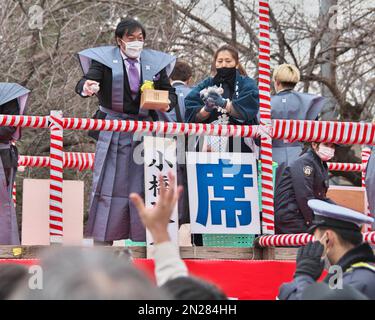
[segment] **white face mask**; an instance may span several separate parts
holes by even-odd
[[[318,149],[316,152],[323,162],[324,161],[328,161],[334,157],[335,152],[335,148],[324,146],[326,145],[320,144]]]
[[[131,58],[136,59],[134,58],[139,58],[143,49],[144,43],[143,41],[138,41],[126,42],[122,40],[121,40],[125,45],[125,49],[124,51],[125,55]]]

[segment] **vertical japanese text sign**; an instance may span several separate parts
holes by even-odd
[[[205,234],[260,234],[260,220],[258,196],[257,173],[255,154],[227,153],[203,153],[187,152],[187,165],[191,232]]]
[[[145,202],[146,206],[152,206],[156,201],[159,194],[159,176],[163,175],[166,186],[169,183],[167,174],[170,170],[176,177],[176,185],[177,183],[176,156],[176,140],[150,136],[144,136],[144,151],[145,189]],[[168,229],[172,241],[178,246],[178,213],[177,204],[176,204]],[[150,233],[146,230],[146,240],[148,246],[152,244],[153,240]]]

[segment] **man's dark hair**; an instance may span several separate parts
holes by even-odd
[[[167,281],[161,288],[165,290],[168,294],[173,296],[177,300],[228,300],[227,296],[218,288],[214,285],[210,283],[200,279],[193,277],[180,277]]]
[[[135,31],[139,29],[142,31],[143,37],[145,40],[146,38],[146,33],[145,29],[141,23],[136,20],[131,18],[127,18],[127,19],[121,21],[117,26],[115,32],[115,36],[121,38],[126,34],[126,35],[130,35],[131,34]]]
[[[340,242],[345,245],[346,244],[348,244],[356,246],[360,245],[363,241],[363,237],[361,231],[351,230],[349,230],[337,228],[319,227],[319,230],[323,232],[327,230],[331,230],[335,232],[336,233],[338,237]]]
[[[20,282],[24,280],[24,279],[28,273],[26,266],[15,264],[0,264],[0,300],[4,300],[8,298],[12,293],[14,289],[18,286]]]
[[[187,81],[192,77],[192,69],[189,64],[184,61],[178,60],[175,65],[174,69],[170,77],[173,81],[178,80],[186,82]]]

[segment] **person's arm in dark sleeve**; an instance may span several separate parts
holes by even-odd
[[[178,102],[178,98],[175,92],[175,88],[171,86],[170,82],[165,69],[164,69],[156,76],[158,80],[154,80],[154,86],[156,90],[165,90],[169,92],[169,100],[171,101],[170,105],[170,109],[166,112],[169,112],[176,107],[176,106]]]
[[[301,300],[303,291],[309,286],[316,282],[321,275],[324,269],[324,260],[323,262],[322,257],[324,250],[324,246],[318,241],[310,242],[303,246],[299,248],[297,252],[296,263],[296,270],[294,274],[294,281],[290,283],[284,284],[280,289],[278,297],[281,300]]]
[[[315,283],[314,279],[307,275],[303,275],[305,276],[300,276],[296,277],[293,281],[289,283],[285,283],[280,286],[278,297],[277,295],[278,300],[301,300],[301,297],[304,290],[309,286]]]
[[[313,189],[314,183],[315,170],[312,164],[308,161],[296,161],[290,166],[290,170],[292,178],[293,190],[294,188],[297,203],[300,210],[303,215],[306,224],[308,227],[311,223],[313,218],[313,211],[309,208],[307,204],[308,200],[315,198]]]
[[[0,112],[1,114],[10,115],[19,115],[20,110],[17,98],[12,100],[0,106]],[[12,140],[12,136],[15,132],[17,129],[17,127],[9,126],[0,126],[0,140],[7,141],[8,141]]]
[[[86,75],[83,76],[81,80],[79,80],[77,84],[75,89],[76,93],[80,95],[82,97],[86,98],[89,96],[82,95],[84,83],[87,81],[85,80],[91,80],[99,82],[101,88],[102,84],[103,77],[104,71],[104,65],[94,60],[93,59],[90,67]]]
[[[202,81],[194,87],[192,89],[189,93],[185,98],[185,122],[189,122],[193,123],[197,122],[196,116],[199,111],[203,108],[205,104],[201,98],[200,95],[200,91],[212,85],[212,78],[208,78]],[[205,122],[203,121],[198,121],[201,122]]]
[[[232,101],[233,108],[235,109],[236,113],[239,117],[234,117],[245,122],[246,123],[252,123],[256,122],[258,111],[259,113],[259,93],[258,88],[254,80],[248,77],[245,77],[242,84],[239,89],[238,98],[234,98]]]

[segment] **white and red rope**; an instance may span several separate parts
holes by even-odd
[[[261,0],[259,3],[259,58],[258,66],[259,72],[259,86],[260,120],[261,126],[266,127],[261,132],[261,148],[260,152],[261,166],[262,210],[262,234],[274,234],[274,201],[273,178],[272,153],[272,136],[266,132],[272,133],[272,129],[270,97],[271,74],[270,67],[270,30],[269,7],[269,0]]]
[[[354,172],[361,172],[363,169],[363,165],[358,163],[339,163],[327,162],[328,168],[331,171],[335,171]]]
[[[362,144],[375,145],[375,125],[371,123],[336,122],[332,121],[320,121],[298,120],[273,120],[273,139],[286,139],[292,141],[305,141],[328,142],[342,144]]]
[[[77,170],[83,171],[81,170],[93,169],[94,165],[95,154],[93,153],[84,153],[66,152],[68,153],[64,153],[64,168],[79,169]]]
[[[257,137],[257,126],[237,125],[229,125],[193,123],[156,122],[125,120],[107,120],[78,118],[62,118],[62,128],[68,130],[90,130],[113,131],[119,131],[137,133],[143,132],[144,133],[161,133],[173,135],[202,135],[225,136],[248,137]],[[10,126],[36,128],[48,128],[50,116],[22,116],[0,115],[0,126]]]
[[[258,239],[259,243],[258,241],[259,246],[264,247],[288,246],[291,246],[304,245],[309,242],[313,240],[313,236],[309,234],[303,233],[305,234],[290,234],[274,235],[270,235],[262,236]]]
[[[362,144],[375,145],[375,124],[367,123],[360,123],[329,121],[287,120],[270,120],[267,115],[266,106],[269,101],[266,94],[266,83],[263,83],[266,71],[262,71],[260,93],[261,125],[257,126],[222,125],[191,123],[155,122],[124,120],[104,120],[94,119],[64,118],[64,129],[71,130],[96,130],[152,133],[152,132],[176,135],[204,135],[254,137],[262,136],[277,139],[286,139],[290,141],[306,141],[329,142],[344,144]]]
[[[19,156],[18,162],[18,166],[27,167],[38,167],[40,168],[45,167],[49,167],[50,163],[50,158],[46,156]]]
[[[301,246],[305,245],[309,242],[314,240],[314,236],[306,233],[300,234],[292,234],[270,235],[260,236],[257,240],[260,247],[280,247],[297,246]],[[363,240],[368,243],[375,244],[375,232],[364,232],[363,235]]]
[[[370,244],[375,244],[375,231],[370,231],[372,232],[365,232],[363,235],[364,242],[366,242]]]
[[[65,168],[82,170],[93,169],[95,154],[93,153],[64,152],[64,156],[63,167]],[[19,156],[18,166],[31,167],[49,167],[49,157],[43,156]],[[363,167],[362,164],[354,163],[334,163],[328,162],[328,169],[332,171],[357,172],[361,172]]]
[[[63,122],[62,113],[59,111],[51,111],[50,122],[51,137],[50,148],[50,203],[49,207],[50,211],[50,242],[62,242],[63,230],[63,206],[62,202],[63,182]]]
[[[272,123],[273,130],[270,130],[271,123],[266,111],[266,106],[269,102],[266,93],[266,87],[265,70],[262,69],[261,80],[262,85],[260,89],[261,101],[261,118],[262,124],[258,126],[222,125],[188,123],[156,122],[124,120],[107,120],[76,118],[63,118],[63,129],[70,130],[96,130],[153,133],[152,132],[176,135],[205,135],[251,137],[256,137],[260,135],[272,137],[274,139],[286,139],[290,141],[307,141],[330,142],[342,144],[360,144],[375,145],[375,124],[369,123],[338,122],[332,121],[287,120],[273,120]],[[48,128],[49,116],[22,116],[0,115],[0,126],[9,126],[39,128]]]
[[[83,170],[93,169],[95,153],[82,153],[68,152],[64,152],[63,157],[63,168]],[[50,158],[45,156],[20,156],[18,162],[18,166],[29,167],[37,167],[41,168],[50,166]]]
[[[69,130],[89,130],[112,131],[119,131],[137,133],[153,133],[173,135],[202,135],[225,136],[248,137],[256,137],[258,131],[257,126],[237,125],[204,124],[202,123],[186,123],[164,122],[135,121],[131,120],[106,120],[94,119],[72,118],[64,118],[64,129]]]
[[[49,118],[48,116],[25,116],[5,115],[0,115],[0,126],[9,126],[20,127],[41,128],[46,128],[50,127],[48,122]]]

